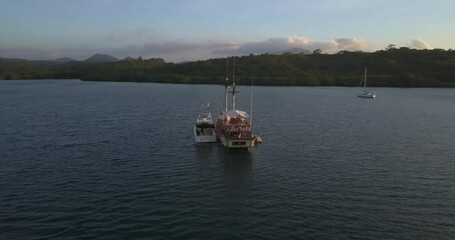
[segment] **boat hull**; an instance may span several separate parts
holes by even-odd
[[[215,133],[214,128],[202,128],[204,129],[199,128],[199,129],[203,131],[198,131],[198,128],[195,124],[193,131],[196,144],[197,143],[213,143],[217,142],[216,134]]]
[[[220,136],[219,139],[220,143],[225,147],[229,149],[247,149],[251,148],[255,146],[255,139],[230,139],[223,136]]]
[[[363,98],[375,98],[375,94],[373,93],[367,93],[365,94],[359,94],[358,97]]]

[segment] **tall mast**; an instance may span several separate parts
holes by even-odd
[[[364,88],[366,88],[367,74],[367,67],[365,67],[364,80]]]
[[[228,82],[229,78],[228,77],[228,58],[226,58],[226,75],[225,92],[225,112],[229,111],[228,110],[228,91],[229,87]]]
[[[235,58],[234,56],[233,63],[233,74],[232,72],[233,76],[233,80],[232,87],[233,85],[232,94],[232,110],[235,110],[235,95],[236,91],[235,78]]]
[[[250,125],[252,131],[253,121],[253,75],[251,78],[251,86],[250,101]]]

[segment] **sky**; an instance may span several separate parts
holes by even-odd
[[[384,49],[390,44],[419,49],[455,49],[455,0],[232,0],[228,1],[222,0],[0,0],[0,58],[23,58],[33,60],[51,60],[67,56],[81,61],[97,53],[108,54],[118,58],[132,57],[153,58],[162,58],[168,62],[192,61],[231,56],[268,53],[280,53],[295,48],[310,50],[321,49],[323,53],[335,53],[343,50],[368,52]]]

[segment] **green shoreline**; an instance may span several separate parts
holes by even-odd
[[[245,85],[250,85],[253,76],[254,85],[275,86],[330,86],[353,87],[358,85],[363,75],[363,68],[368,65],[368,87],[412,87],[455,88],[455,51],[438,49],[430,50],[418,50],[406,48],[394,48],[371,53],[342,51],[336,54],[297,54],[287,53],[278,55],[270,54],[252,55],[236,57],[236,79],[238,84]],[[177,64],[173,63],[166,63],[163,59],[157,58],[145,60],[139,59],[106,63],[71,62],[63,63],[32,61],[8,61],[0,58],[0,79],[8,80],[21,79],[79,79],[83,81],[179,83],[184,84],[224,84],[226,71],[226,58],[221,58]]]

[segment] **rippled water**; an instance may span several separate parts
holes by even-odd
[[[0,239],[223,239],[455,239],[455,89],[376,89],[378,97],[373,100],[356,98],[356,88],[254,87],[254,131],[265,141],[250,152],[227,151],[215,144],[195,145],[191,130],[201,101],[210,101],[215,113],[223,101],[223,86],[181,85],[40,80],[36,81],[0,81]],[[240,86],[238,108],[250,111],[250,87]]]

